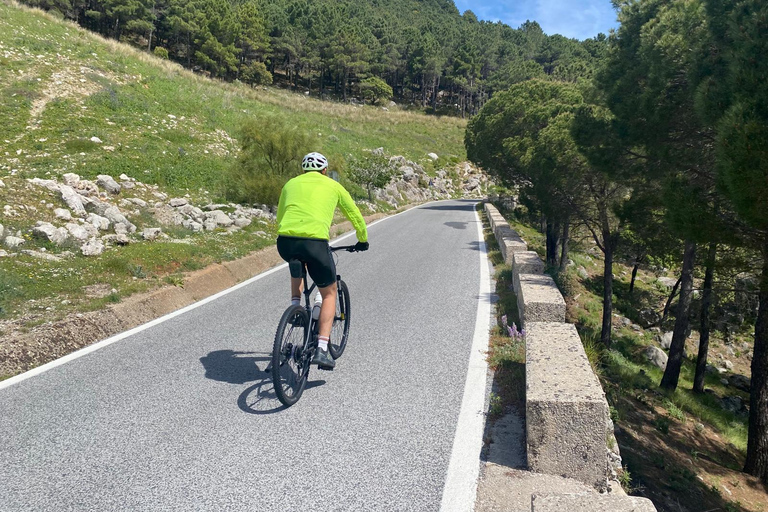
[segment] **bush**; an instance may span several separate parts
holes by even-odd
[[[300,162],[304,155],[309,152],[310,140],[309,135],[304,131],[275,116],[248,121],[242,126],[239,138],[242,150],[236,162],[230,169],[226,178],[226,195],[228,199],[240,203],[277,205],[282,187],[286,181],[301,172]]]
[[[240,70],[241,74],[240,78],[244,82],[251,85],[271,85],[273,82],[273,75],[267,70],[266,65],[262,62],[252,62],[249,64],[243,64]]]
[[[374,103],[391,98],[393,95],[393,89],[383,80],[377,77],[371,77],[360,81],[357,85],[357,88],[361,96],[367,101]]]
[[[163,47],[157,46],[153,49],[153,54],[157,57],[161,58],[162,59],[169,59],[169,53],[167,49]]]
[[[364,188],[368,192],[368,201],[373,201],[373,197],[372,193],[375,188],[380,188],[386,186],[389,182],[393,174],[393,170],[386,155],[372,152],[362,158],[354,160],[350,162],[348,176],[351,181]]]

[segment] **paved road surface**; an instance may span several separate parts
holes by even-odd
[[[376,224],[370,228],[371,251],[358,254],[341,253],[338,268],[351,290],[352,322],[349,346],[334,372],[311,371],[309,385],[299,403],[284,410],[274,396],[270,376],[262,371],[267,366],[276,324],[288,301],[288,269],[279,269],[221,297],[19,383],[0,385],[0,511],[213,510],[350,510],[439,510],[461,405],[479,302],[481,250],[474,205],[466,200],[427,204]]]

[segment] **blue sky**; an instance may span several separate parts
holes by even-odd
[[[460,13],[470,9],[480,20],[501,21],[516,29],[527,20],[537,21],[548,35],[558,34],[581,40],[593,37],[600,32],[607,34],[611,28],[617,28],[616,14],[609,0],[453,0]]]

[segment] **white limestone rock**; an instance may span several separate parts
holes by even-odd
[[[251,224],[251,220],[247,218],[240,217],[240,218],[235,219],[234,224],[237,227],[242,228],[247,226]]]
[[[190,203],[189,202],[188,200],[184,198],[174,198],[169,201],[170,206],[175,208],[184,206]]]
[[[98,175],[97,178],[96,185],[104,189],[111,194],[115,195],[120,193],[121,189],[121,185],[116,182],[110,175]]]
[[[155,240],[162,235],[162,228],[145,228],[142,233],[142,237],[146,240],[150,241]]]
[[[25,255],[27,255],[38,259],[47,261],[58,262],[62,261],[62,258],[54,255],[43,252],[31,250],[21,250],[20,252]]]
[[[657,347],[650,344],[646,349],[644,353],[649,362],[662,369],[666,369],[668,358],[667,354]]]
[[[68,221],[72,220],[72,216],[70,210],[62,208],[58,208],[54,209],[54,214],[56,218],[61,220]]]
[[[89,232],[85,227],[85,225],[83,225],[72,223],[67,223],[65,226],[67,231],[71,234],[71,236],[77,240],[82,241],[88,240],[91,236]]]
[[[4,240],[5,246],[11,249],[17,248],[25,243],[25,239],[15,236],[7,236]]]
[[[187,229],[189,229],[195,232],[199,232],[204,229],[203,224],[194,220],[190,219],[184,219],[182,222],[182,226]]]
[[[106,218],[94,213],[89,213],[86,219],[86,222],[95,227],[97,230],[104,231],[108,230],[110,226],[110,221]]]
[[[60,190],[62,198],[74,215],[81,217],[85,215],[86,211],[82,196],[75,191],[71,186],[65,185],[61,185]]]
[[[44,239],[58,246],[63,245],[69,238],[69,232],[64,228],[58,228],[47,222],[38,222],[36,226],[33,228],[32,232],[34,236]]]
[[[228,227],[233,225],[233,221],[227,214],[220,210],[214,210],[206,214],[206,219],[215,221],[217,225],[224,227]]]
[[[102,254],[105,248],[105,247],[102,241],[94,238],[85,243],[81,248],[81,251],[84,256],[98,256]]]

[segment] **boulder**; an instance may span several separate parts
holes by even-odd
[[[77,187],[81,179],[79,175],[75,173],[65,173],[62,177],[64,184],[73,187]]]
[[[146,208],[148,206],[147,205],[146,201],[142,200],[143,199],[133,197],[128,199],[133,204],[142,208]]]
[[[21,250],[20,252],[25,255],[33,257],[42,260],[47,261],[58,262],[62,261],[62,258],[45,252],[29,250]]]
[[[4,233],[4,228],[2,224],[0,224],[0,240],[2,240]]]
[[[131,242],[130,238],[124,234],[108,234],[110,235],[105,235],[100,238],[105,244],[120,245],[122,246],[127,245]]]
[[[660,277],[656,280],[665,287],[669,289],[672,289],[675,285],[677,283],[677,279],[668,277]]]
[[[199,232],[203,230],[203,224],[200,223],[194,220],[188,219],[184,219],[182,222],[182,226],[187,229],[189,229],[195,232]]]
[[[737,374],[731,375],[728,379],[728,383],[732,386],[739,390],[746,392],[750,392],[751,388],[751,379],[743,375]]]
[[[68,221],[72,219],[72,217],[71,212],[67,209],[61,208],[57,208],[55,209],[54,210],[54,214],[56,218],[61,220]]]
[[[101,216],[94,213],[90,213],[86,218],[86,222],[94,226],[98,230],[105,231],[109,229],[110,223],[109,219]]]
[[[71,186],[61,184],[60,189],[62,199],[76,216],[84,216],[86,212],[82,196],[75,191]]]
[[[235,218],[234,225],[240,228],[246,227],[246,226],[250,225],[252,221],[251,220],[246,218],[241,217],[236,219]]]
[[[671,332],[666,332],[659,337],[659,341],[662,348],[666,350],[670,348],[672,341],[673,336],[673,332],[669,331]]]
[[[438,160],[438,155],[432,152],[430,153],[428,153],[427,156],[434,161]]]
[[[662,369],[666,369],[668,358],[667,354],[663,352],[659,347],[651,345],[646,348],[644,352],[645,357],[647,358],[649,362]]]
[[[128,231],[132,233],[136,231],[136,226],[127,220],[117,207],[113,206],[109,206],[104,212],[104,217],[105,217],[115,224],[121,223],[127,226]]]
[[[81,251],[84,256],[98,256],[102,254],[105,248],[105,247],[102,241],[97,239],[92,239],[87,242],[81,247]]]
[[[189,202],[187,199],[183,198],[174,198],[169,201],[169,205],[174,208],[181,207],[188,204]]]
[[[74,239],[81,241],[85,241],[91,238],[91,234],[85,227],[85,225],[81,225],[73,223],[67,223],[65,226],[67,231],[71,234]],[[95,228],[89,224],[94,230]]]
[[[120,193],[121,189],[121,185],[114,180],[111,176],[107,175],[98,175],[97,178],[96,185],[104,189],[108,192],[115,195]]]
[[[161,236],[162,232],[162,228],[145,228],[142,233],[142,237],[146,240],[154,240]]]
[[[211,220],[215,221],[218,226],[227,227],[233,225],[233,220],[221,210],[214,210],[206,214],[206,220]]]
[[[69,236],[67,229],[63,228],[58,228],[47,222],[38,222],[35,228],[33,228],[32,232],[34,236],[44,239],[58,246],[62,245],[68,240]]]
[[[6,247],[11,248],[11,249],[16,248],[25,243],[25,240],[22,238],[14,236],[9,236],[4,239],[4,243]]]

